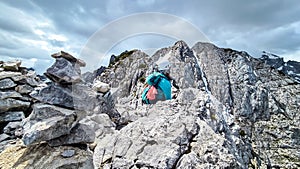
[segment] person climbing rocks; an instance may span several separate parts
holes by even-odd
[[[170,66],[169,62],[161,62],[155,69],[155,71],[146,78],[146,87],[143,92],[142,95],[142,99],[143,103],[148,104],[155,104],[157,101],[172,100],[171,83],[172,80],[172,85],[178,90],[180,89],[179,88],[176,83],[175,79],[171,77],[170,72]]]

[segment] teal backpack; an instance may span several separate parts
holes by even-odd
[[[149,75],[146,79],[146,81],[149,86],[145,88],[142,94],[142,102],[146,104],[151,104],[148,98],[147,99],[147,94],[149,90],[153,85],[158,91],[163,93],[165,100],[170,100],[171,98],[171,84],[167,77],[161,73],[157,72],[152,73],[154,74]]]

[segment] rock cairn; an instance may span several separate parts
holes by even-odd
[[[31,106],[33,103],[33,99],[29,95],[34,89],[36,87],[42,83],[42,76],[37,76],[34,70],[21,67],[21,61],[12,61],[6,62],[0,61],[0,128],[1,132],[0,137],[0,150],[1,152],[8,143],[14,143],[16,138],[21,138],[23,133],[22,132],[22,120],[26,117],[31,113]]]
[[[7,140],[12,139],[17,143],[16,137],[21,138],[20,146],[25,145],[25,154],[18,158],[28,155],[38,157],[42,153],[46,153],[44,148],[57,152],[48,156],[53,161],[43,161],[43,166],[37,163],[31,164],[34,168],[38,168],[49,165],[55,168],[60,167],[69,167],[81,165],[84,168],[92,168],[92,156],[91,152],[87,151],[95,140],[96,136],[98,138],[115,129],[119,119],[119,114],[114,108],[114,104],[107,84],[96,81],[94,85],[90,86],[85,83],[81,78],[81,74],[80,67],[85,66],[84,61],[80,60],[65,52],[62,51],[51,56],[57,61],[43,74],[51,81],[43,83],[39,83],[38,77],[31,71],[25,71],[25,69],[20,69],[20,62],[10,63],[2,63],[0,75],[1,79],[0,85],[1,87],[1,123],[9,123],[3,128],[4,133],[1,136],[2,145],[8,145]],[[26,159],[25,161],[30,164],[30,159]],[[59,163],[54,163],[56,159]],[[6,167],[4,163],[1,167]]]

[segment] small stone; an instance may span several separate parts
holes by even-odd
[[[96,81],[96,83],[95,81],[92,88],[96,91],[103,93],[105,93],[109,91],[110,89],[110,88],[109,84],[104,83],[100,81]]]
[[[14,122],[10,122],[4,127],[3,132],[7,134],[13,135],[14,134],[16,129],[21,128],[22,128],[22,122],[18,121]]]
[[[75,155],[75,150],[70,149],[68,150],[64,150],[61,155],[62,157],[67,158],[71,157]]]
[[[34,89],[34,88],[26,84],[22,85],[19,85],[15,87],[15,90],[20,93],[23,94],[27,94],[33,91]]]
[[[21,64],[21,61],[19,60],[15,61],[12,61],[4,62],[3,65],[4,70],[13,71],[18,71]]]

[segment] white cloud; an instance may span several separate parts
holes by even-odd
[[[54,40],[64,42],[68,41],[68,38],[63,35],[55,34],[51,34],[47,36],[49,37],[48,38],[51,40]]]
[[[51,62],[42,61],[49,59],[51,54],[60,50],[64,50],[78,56],[81,49],[92,34],[110,22],[121,17],[141,12],[158,12],[169,13],[187,20],[206,35],[209,40],[221,47],[227,47],[239,50],[244,50],[258,57],[260,50],[268,51],[281,56],[295,60],[299,58],[300,38],[299,34],[300,30],[300,21],[299,17],[300,9],[300,2],[296,1],[260,1],[256,0],[244,2],[239,0],[219,1],[215,0],[205,1],[204,0],[194,1],[190,0],[184,1],[175,0],[171,2],[167,1],[145,0],[125,1],[119,0],[93,1],[86,3],[80,1],[76,2],[69,0],[62,1],[56,0],[51,1],[31,1],[27,2],[5,1],[0,2],[0,56],[7,56],[16,57],[21,56],[25,59],[37,58],[35,66],[44,65]],[[164,20],[153,20],[153,24],[144,20],[137,19],[126,23],[119,27],[112,28],[106,33],[112,33],[108,38],[102,39],[101,44],[109,43],[116,40],[119,35],[125,32],[132,32],[131,36],[141,36],[135,31],[140,29],[143,25],[150,30],[156,27],[162,31],[166,31],[161,35],[173,35],[177,39],[175,35],[180,34],[184,36],[183,40],[191,39],[194,31],[178,22],[167,22]],[[128,40],[129,36],[125,36],[120,40],[124,43],[117,42],[114,47],[119,51],[126,47],[136,46],[152,49],[160,45],[165,48],[166,41],[156,39],[156,46],[151,46],[152,42],[148,37],[146,41],[139,37]],[[191,46],[193,42],[186,42]],[[195,37],[195,41],[200,40]],[[100,44],[95,43],[95,47]]]
[[[35,32],[34,33],[37,35],[42,36],[46,34],[44,31],[37,29],[33,31]]]

